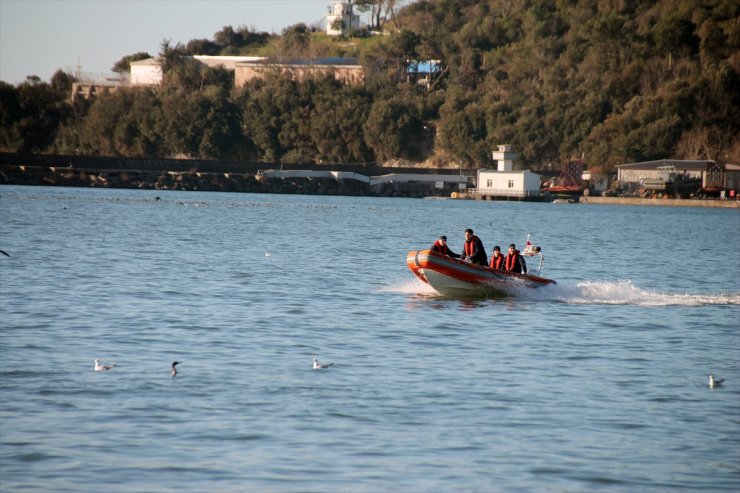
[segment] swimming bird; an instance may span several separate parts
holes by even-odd
[[[319,363],[316,358],[313,358],[313,368],[314,370],[325,369],[330,367],[334,364],[333,362],[329,363]]]
[[[714,375],[711,373],[708,377],[708,382],[710,389],[713,389],[721,386],[725,379],[715,379]]]
[[[95,359],[94,362],[95,362],[95,366],[94,371],[106,371],[111,369],[117,366],[115,363],[113,363],[109,365],[102,365],[100,359]]]
[[[171,374],[173,378],[176,377],[177,373],[176,365],[180,363],[176,361],[172,363],[171,368]]]

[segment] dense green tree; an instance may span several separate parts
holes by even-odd
[[[221,159],[231,157],[237,147],[239,135],[239,125],[236,108],[229,99],[229,93],[223,88],[217,85],[210,85],[202,91],[186,91],[173,87],[164,88],[160,96],[163,117],[158,121],[158,132],[161,137],[166,155],[211,159]]]
[[[286,115],[289,115],[296,105],[296,82],[284,75],[275,72],[262,79],[253,80],[242,89],[237,103],[241,112],[242,132],[245,138],[253,145],[258,159],[268,162],[275,162],[279,160],[285,151],[281,146],[279,137]]]
[[[130,66],[131,62],[143,60],[148,59],[153,57],[146,52],[137,52],[137,53],[130,55],[125,56],[120,60],[113,65],[112,71],[118,73],[130,73]]]
[[[359,12],[368,14],[370,21],[370,29],[382,30],[386,22],[395,16],[395,12],[403,6],[405,0],[354,0],[354,6]]]
[[[213,41],[205,39],[196,39],[188,42],[184,49],[185,53],[192,55],[208,55],[213,56],[221,54],[224,47]]]
[[[23,152],[43,152],[53,143],[60,125],[69,117],[70,111],[67,102],[70,92],[62,92],[65,85],[61,76],[55,74],[54,85],[43,82],[36,76],[28,77],[26,81],[14,87],[4,83],[0,84],[0,144],[0,148],[8,151]]]
[[[679,0],[600,2],[581,0],[502,1],[498,0],[418,0],[399,7],[400,2],[358,2],[375,15],[381,7],[397,28],[383,36],[351,40],[331,40],[303,24],[292,25],[279,36],[226,26],[212,39],[193,40],[185,45],[163,41],[158,57],[164,72],[164,85],[154,90],[121,91],[91,99],[70,98],[73,76],[59,71],[48,84],[33,76],[17,86],[0,83],[0,149],[13,151],[241,159],[311,163],[338,161],[361,162],[394,159],[424,160],[433,154],[474,166],[489,165],[491,148],[503,143],[515,145],[521,166],[535,167],[577,156],[600,168],[643,159],[695,157],[740,160],[740,74],[736,58],[740,48],[740,5],[729,0]],[[233,72],[210,68],[192,58],[193,54],[256,54],[255,50],[276,55],[278,60],[295,57],[358,56],[365,70],[363,87],[350,87],[323,75],[295,77],[275,72],[235,90]],[[440,69],[430,81],[415,81],[407,69],[420,60],[438,60]],[[117,61],[115,70],[125,71],[130,61],[149,55],[140,52]]]
[[[96,98],[90,108],[79,132],[78,148],[80,153],[84,154],[108,156],[125,155],[130,148],[132,135],[135,130],[129,123],[128,115],[132,101],[131,93],[127,91],[120,91],[113,93],[103,93]]]
[[[365,139],[368,146],[372,149],[379,160],[385,160],[393,158],[418,159],[419,155],[417,143],[423,134],[423,121],[418,106],[413,99],[407,94],[385,99],[375,100],[370,110],[364,128]]]
[[[367,119],[371,103],[370,99],[363,90],[340,84],[331,78],[327,77],[320,81],[322,90],[316,90],[312,92],[312,104],[313,110],[310,117],[309,131],[318,162],[330,163],[335,162],[347,162],[358,163],[372,160],[372,154],[365,142],[365,136],[363,132],[363,125]]]
[[[279,50],[278,57],[300,57],[310,55],[311,39],[311,31],[305,23],[299,23],[283,29],[281,41],[279,44]]]
[[[18,89],[14,86],[0,80],[0,150],[13,152],[22,150],[24,146],[24,141],[19,124],[20,121],[23,116],[23,111],[21,107],[20,97]]]

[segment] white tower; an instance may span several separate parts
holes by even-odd
[[[511,145],[498,145],[497,151],[492,151],[492,159],[497,161],[497,171],[512,171],[513,166],[513,162],[516,157],[516,153],[514,153]]]
[[[349,34],[351,30],[359,28],[359,16],[353,14],[352,1],[335,1],[329,8],[329,14],[327,14],[327,34],[334,36],[345,35]]]

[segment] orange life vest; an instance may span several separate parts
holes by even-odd
[[[500,254],[497,256],[492,256],[490,260],[490,268],[497,269],[502,269],[504,261],[504,256]]]
[[[477,236],[474,235],[473,234],[469,240],[465,242],[464,247],[464,252],[466,256],[472,256],[475,252],[475,248],[478,241],[479,241]]]
[[[514,270],[514,268],[519,266],[519,251],[515,249],[513,254],[507,254],[505,261],[505,268],[508,272]]]

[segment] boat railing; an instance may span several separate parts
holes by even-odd
[[[537,276],[539,277],[542,268],[544,257],[540,249],[542,248],[529,245],[522,251],[522,255],[528,257],[534,257],[539,256],[539,264],[537,270]],[[527,273],[530,273],[529,268]]]

